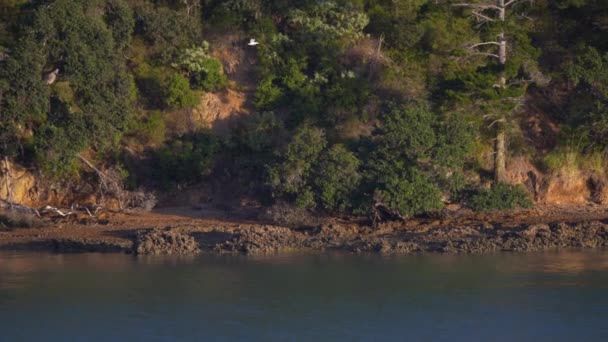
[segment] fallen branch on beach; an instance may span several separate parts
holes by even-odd
[[[61,219],[71,217],[85,212],[91,219],[96,219],[98,213],[101,208],[100,206],[96,206],[93,208],[76,204],[72,205],[69,209],[62,209],[48,205],[45,206],[39,209],[34,208],[20,204],[12,203],[2,199],[0,201],[0,209],[11,212],[15,212],[26,215],[34,216],[40,219]]]

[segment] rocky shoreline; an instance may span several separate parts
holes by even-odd
[[[565,222],[546,224],[533,224],[514,227],[504,227],[500,225],[483,225],[464,227],[443,227],[412,229],[391,229],[372,231],[368,228],[361,231],[346,231],[344,227],[332,226],[322,226],[315,229],[300,231],[288,228],[264,225],[243,226],[206,230],[179,228],[163,228],[134,230],[129,233],[131,239],[119,243],[93,238],[54,238],[32,241],[18,245],[4,245],[4,249],[46,250],[61,253],[98,252],[118,252],[145,255],[185,255],[203,253],[235,253],[246,254],[277,253],[293,251],[341,251],[357,253],[403,254],[436,253],[463,254],[479,254],[503,251],[519,252],[548,250],[559,248],[598,248],[608,246],[608,222],[596,220],[587,222],[569,223]]]
[[[138,248],[134,251],[139,254],[188,254],[194,252],[237,253],[252,254],[299,250],[333,250],[360,253],[405,254],[430,253],[456,253],[476,254],[503,251],[514,251],[518,252],[547,250],[557,248],[596,248],[608,246],[608,224],[600,221],[593,221],[575,224],[562,223],[548,224],[537,224],[513,228],[508,228],[489,226],[450,228],[435,228],[424,232],[414,231],[402,231],[372,236],[358,235],[344,236],[337,230],[327,228],[315,233],[299,233],[287,228],[265,226],[257,229],[239,229],[216,241],[221,232],[216,232],[216,238],[207,240],[204,234],[196,238],[191,235],[174,231],[151,231],[137,238],[135,244]],[[142,249],[142,243],[150,246]]]
[[[547,250],[561,248],[599,248],[608,246],[608,210],[602,207],[559,208],[488,214],[456,214],[448,217],[419,219],[408,222],[388,222],[374,228],[355,218],[340,218],[332,217],[318,218],[305,224],[292,225],[231,212],[225,215],[212,211],[189,211],[184,209],[135,214],[115,214],[102,223],[90,224],[59,222],[40,227],[8,229],[0,229],[0,250],[31,250],[64,253],[98,252],[109,253],[126,253],[144,255],[184,255],[205,253],[265,254],[298,251],[341,251],[354,253],[405,254],[433,253],[478,254],[505,251],[519,252]]]

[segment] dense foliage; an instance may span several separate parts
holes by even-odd
[[[504,20],[498,20],[492,8],[482,7],[495,1],[367,0],[302,1],[263,0],[13,0],[0,2],[0,154],[60,181],[83,172],[79,156],[85,154],[99,163],[121,167],[130,185],[164,189],[211,180],[227,183],[237,182],[244,191],[265,203],[281,201],[332,212],[365,213],[384,208],[401,218],[441,209],[445,203],[467,199],[475,210],[506,209],[530,204],[521,189],[497,183],[489,190],[478,190],[493,182],[493,151],[498,132],[506,135],[506,158],[523,155],[541,163],[548,148],[536,149],[521,126],[532,109],[545,112],[561,134],[548,149],[575,148],[582,154],[596,154],[608,148],[608,2],[600,0],[513,1]],[[201,100],[210,92],[225,100],[227,92],[244,92],[248,113],[219,136],[192,123],[194,117],[210,103]],[[246,56],[240,63],[228,62],[222,40],[237,34],[231,46]],[[506,61],[499,60],[497,35],[506,39]],[[229,76],[228,66],[247,70]],[[255,38],[260,45],[247,46],[248,38]]]
[[[506,210],[520,207],[527,208],[532,207],[532,202],[524,189],[519,186],[501,183],[498,183],[490,189],[482,191],[472,196],[470,205],[474,210],[481,211]]]

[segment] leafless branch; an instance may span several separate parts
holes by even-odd
[[[500,42],[490,41],[488,42],[483,42],[475,44],[472,45],[468,47],[468,49],[472,49],[476,48],[480,46],[493,45],[500,46]]]
[[[481,25],[482,24],[489,21],[492,22],[493,22],[496,20],[482,13],[481,10],[473,10],[472,13],[475,17],[476,16],[479,21],[481,21]]]
[[[490,128],[494,126],[495,124],[500,123],[505,123],[506,121],[505,117],[500,119],[495,120],[487,126],[489,127],[487,128]]]
[[[454,4],[451,6],[458,7],[464,7],[473,8],[481,10],[501,10],[500,6],[488,4],[482,4],[462,3],[456,3],[458,4]]]
[[[498,59],[500,59],[500,56],[496,54],[487,53],[481,52],[476,52],[472,54],[469,56],[474,56],[479,55],[483,56],[492,57]]]

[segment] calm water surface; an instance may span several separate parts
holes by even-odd
[[[314,341],[336,340],[359,341],[460,341],[608,341],[608,252],[562,252],[535,254],[503,254],[488,256],[424,256],[385,258],[377,256],[330,255],[310,255],[259,257],[138,258],[126,255],[63,255],[2,252],[0,256],[0,341],[212,341],[221,340]]]

